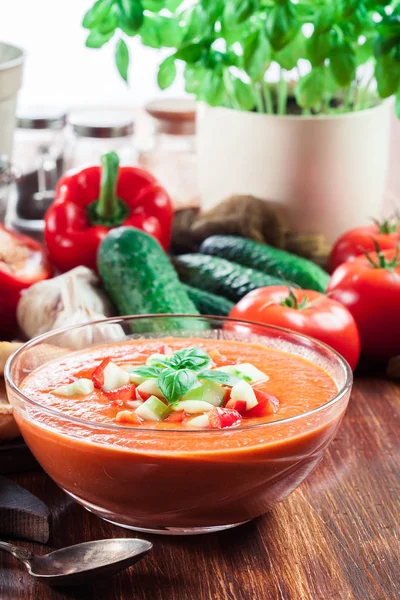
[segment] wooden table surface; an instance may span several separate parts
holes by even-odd
[[[302,486],[269,514],[251,523],[226,532],[188,538],[142,535],[154,543],[154,549],[148,557],[125,572],[91,587],[53,589],[34,582],[11,556],[0,552],[0,600],[56,600],[77,598],[103,600],[392,600],[400,599],[399,537],[400,459],[399,424],[400,387],[380,376],[357,378],[350,404],[341,428],[323,460]],[[13,478],[47,503],[52,510],[54,535],[48,547],[21,541],[17,544],[39,553],[63,546],[94,539],[130,536],[135,534],[107,523],[87,512],[62,493],[42,471],[17,475]]]

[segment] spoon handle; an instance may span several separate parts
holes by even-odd
[[[0,541],[0,550],[4,550],[9,553],[22,562],[26,565],[30,567],[30,561],[33,557],[33,554],[29,550],[15,546],[6,542]]]

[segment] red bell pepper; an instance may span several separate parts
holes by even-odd
[[[235,409],[215,407],[208,414],[209,422],[211,428],[219,429],[232,426],[238,424],[241,420],[242,416]]]
[[[182,423],[184,420],[186,416],[185,410],[181,410],[181,411],[172,412],[165,420],[167,422],[178,423]]]
[[[37,282],[49,278],[52,274],[52,268],[47,258],[45,248],[37,241],[27,236],[10,231],[0,224],[0,333],[11,334],[16,328],[16,308],[22,291]]]
[[[111,362],[111,358],[107,358],[103,359],[101,363],[95,368],[91,376],[91,378],[93,382],[95,388],[100,389],[103,387],[105,378],[104,371],[107,365]]]
[[[251,417],[260,417],[267,416],[274,413],[278,410],[280,402],[276,397],[271,394],[258,390],[254,390],[255,395],[257,399],[258,404],[244,413],[245,418]]]
[[[236,411],[241,415],[243,415],[246,411],[247,404],[246,401],[230,399],[227,403],[226,402],[225,408],[232,409]]]
[[[133,384],[127,384],[127,385],[111,390],[107,391],[103,391],[106,397],[113,403],[122,405],[125,402],[136,398],[136,386]]]
[[[51,259],[60,270],[67,271],[81,264],[96,270],[96,258],[98,246],[111,228],[123,225],[135,227],[142,230],[156,238],[164,249],[168,248],[170,242],[173,211],[172,203],[167,193],[150,173],[135,167],[119,167],[119,159],[116,153],[112,152],[102,155],[102,167],[94,166],[66,173],[58,182],[54,202],[49,208],[45,216],[45,239]]]

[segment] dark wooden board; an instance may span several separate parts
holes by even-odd
[[[240,528],[223,533],[189,538],[171,538],[141,534],[154,542],[154,550],[149,557],[116,577],[87,588],[56,590],[34,583],[12,557],[0,552],[0,600],[61,600],[65,599],[146,600],[400,600],[399,490],[400,486],[400,386],[377,376],[357,379],[348,411],[338,434],[321,463],[302,486],[269,514]],[[98,519],[67,498],[42,471],[16,475],[12,477],[51,506],[54,534],[50,547],[21,541],[19,545],[38,552],[87,540],[136,535]]]
[[[0,444],[0,474],[6,474],[22,472],[40,469],[40,467],[32,454],[21,438],[16,440]]]
[[[21,538],[44,543],[48,542],[50,535],[50,512],[47,506],[38,498],[12,480],[0,476],[0,536],[5,537],[10,537]]]

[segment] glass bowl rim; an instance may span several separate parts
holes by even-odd
[[[25,343],[12,354],[7,361],[4,370],[5,383],[26,403],[33,405],[46,413],[70,422],[106,430],[144,432],[165,435],[172,433],[189,434],[222,434],[253,430],[258,428],[278,426],[312,416],[338,403],[348,392],[351,388],[353,383],[353,374],[349,364],[339,353],[328,345],[310,336],[281,327],[248,320],[212,315],[201,315],[174,313],[160,314],[126,315],[99,319],[50,331],[35,337]],[[44,406],[38,402],[26,396],[12,378],[11,370],[15,360],[26,350],[40,343],[49,338],[71,332],[73,330],[89,326],[104,324],[117,324],[124,321],[151,319],[161,319],[164,318],[198,319],[208,321],[226,321],[243,325],[253,325],[265,330],[282,332],[300,341],[305,340],[312,343],[317,349],[326,353],[343,367],[345,374],[345,380],[344,384],[333,397],[321,405],[297,415],[263,423],[235,426],[222,429],[162,429],[126,426],[112,423],[102,423],[78,417],[67,415],[61,411]]]

